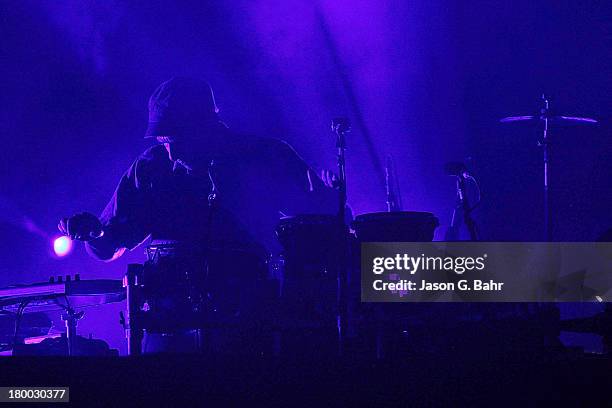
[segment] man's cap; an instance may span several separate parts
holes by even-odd
[[[208,126],[212,123],[218,123],[218,109],[216,105],[212,89],[207,82],[199,79],[186,77],[174,77],[159,85],[150,97],[148,106],[149,110],[149,118],[145,138],[152,138],[160,136],[177,136],[187,131],[196,130],[203,126]]]

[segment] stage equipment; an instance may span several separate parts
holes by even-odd
[[[213,248],[204,249],[197,246],[176,242],[153,243],[146,248],[148,261],[144,264],[129,264],[124,280],[127,298],[127,314],[121,318],[128,340],[128,353],[132,355],[142,354],[143,333],[182,333],[196,330],[200,352],[207,345],[204,339],[208,331],[238,328],[247,329],[269,318],[271,304],[278,296],[278,284],[268,277],[266,260],[245,251]]]
[[[351,128],[350,122],[348,118],[336,118],[332,120],[332,130],[336,135],[336,141],[339,184],[339,192],[338,225],[343,231],[340,242],[340,250],[338,253],[340,265],[337,270],[337,306],[338,310],[337,319],[338,341],[338,355],[343,353],[344,340],[348,325],[348,288],[349,258],[348,229],[346,223],[347,187],[345,149],[346,151],[346,133],[350,132]]]
[[[542,107],[539,115],[513,116],[505,117],[500,120],[501,123],[524,122],[542,122],[542,137],[538,142],[538,146],[542,147],[543,155],[543,179],[544,213],[544,237],[545,241],[552,241],[552,237],[549,190],[549,166],[550,158],[549,154],[550,132],[551,125],[560,126],[570,124],[595,124],[599,122],[595,119],[586,117],[559,115],[552,115],[550,110],[549,99],[544,95],[542,95]]]
[[[458,162],[449,162],[445,164],[445,174],[456,177],[457,199],[457,205],[454,210],[449,230],[454,232],[456,236],[452,238],[458,239],[459,233],[460,223],[456,214],[457,209],[460,208],[462,212],[464,222],[468,230],[471,242],[479,240],[476,223],[472,216],[472,212],[480,202],[480,190],[477,182],[473,176],[468,171],[464,163]],[[478,198],[476,203],[472,205],[467,192],[466,185],[468,180],[472,181],[478,190]]]
[[[380,212],[363,214],[356,216],[352,224],[356,237],[359,242],[425,242],[433,240],[434,232],[439,224],[438,220],[432,213],[426,212],[413,212],[403,211],[401,212]]]
[[[283,248],[285,278],[313,277],[324,277],[333,275],[334,279],[340,265],[339,253],[343,250],[342,243],[345,239],[346,229],[338,223],[338,217],[333,215],[321,215],[312,214],[282,217],[276,229],[277,237]]]
[[[279,351],[285,354],[298,353],[319,342],[319,351],[333,355],[343,352],[347,322],[347,308],[346,304],[348,271],[347,255],[348,231],[344,224],[340,223],[337,215],[300,215],[289,217],[282,217],[276,229],[277,237],[283,248],[281,273],[279,279],[280,291],[277,332]]]
[[[386,158],[385,171],[385,183],[386,199],[387,211],[390,212],[401,211],[402,209],[401,195],[398,181],[395,170],[394,164],[391,156],[389,154]]]
[[[364,242],[427,242],[433,240],[435,230],[440,223],[433,213],[425,212],[414,212],[402,211],[400,212],[380,212],[363,214],[356,216],[352,224],[356,238],[356,254],[360,254],[360,245]],[[400,323],[406,319],[412,317],[421,306],[412,304],[372,304],[360,302],[359,296],[355,296],[352,304],[355,317],[353,325],[356,332],[374,343],[365,347],[374,351],[377,358],[382,358],[390,349],[389,344],[399,341],[406,332]],[[352,260],[358,271],[360,268],[360,255]],[[355,289],[359,290],[358,283],[361,279],[356,279]]]
[[[339,198],[338,217],[341,223],[344,223],[347,199],[346,167],[345,151],[346,149],[346,133],[350,132],[351,128],[350,121],[346,118],[333,118],[331,127],[336,136],[337,159],[338,171],[338,180]]]
[[[25,344],[17,344],[12,351],[12,356],[67,356],[68,342],[64,333],[60,335],[50,335],[46,336],[42,339],[34,339],[41,341],[32,342],[31,339],[27,339]],[[119,356],[118,350],[110,348],[108,344],[104,341],[99,339],[87,338],[81,336],[77,336],[72,341],[75,345],[74,349],[77,356]]]
[[[20,322],[23,314],[26,310],[30,312],[44,312],[60,310],[66,326],[67,355],[76,355],[77,323],[84,317],[84,311],[78,310],[84,307],[122,301],[126,296],[120,280],[81,280],[78,274],[73,277],[69,275],[50,278],[49,282],[10,286],[0,289],[0,306],[3,310],[16,313],[15,336],[15,343],[17,342]]]

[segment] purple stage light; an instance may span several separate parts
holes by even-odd
[[[55,239],[53,243],[53,247],[54,251],[57,256],[61,257],[65,256],[69,254],[72,248],[72,242],[70,238],[66,236],[62,236]]]

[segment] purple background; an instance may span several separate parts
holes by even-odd
[[[437,238],[442,237],[454,203],[454,181],[442,173],[443,163],[449,160],[466,160],[481,184],[483,199],[479,217],[484,238],[494,240],[537,240],[541,238],[541,160],[536,126],[496,123],[502,116],[529,114],[538,110],[542,91],[549,95],[552,106],[562,113],[591,116],[601,120],[599,126],[576,126],[553,132],[551,175],[556,240],[592,240],[612,223],[611,203],[610,118],[612,107],[612,7],[604,2],[516,1],[277,1],[185,2],[53,1],[24,0],[0,2],[0,140],[0,285],[45,280],[51,275],[81,273],[83,278],[121,278],[127,263],[143,260],[140,248],[109,265],[88,258],[80,244],[70,256],[59,260],[51,254],[58,218],[83,210],[100,213],[122,173],[148,143],[141,139],[146,125],[146,102],[155,85],[176,74],[206,77],[213,86],[223,119],[235,130],[287,139],[315,168],[335,168],[334,139],[328,127],[333,116],[349,115],[354,125],[348,141],[349,200],[356,214],[386,209],[380,164],[389,153],[396,161],[405,210],[432,211],[442,220]],[[121,305],[91,310],[81,325],[82,333],[110,339],[118,347],[122,333],[116,322]]]

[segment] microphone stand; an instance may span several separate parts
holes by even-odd
[[[209,162],[207,170],[209,180],[211,185],[211,189],[207,197],[208,210],[206,232],[204,246],[204,271],[207,282],[205,286],[206,293],[203,294],[206,300],[198,299],[205,304],[199,304],[200,312],[204,312],[209,318],[210,312],[214,310],[214,303],[216,299],[212,298],[213,304],[208,304],[211,300],[208,290],[208,280],[210,273],[210,248],[213,229],[212,225],[216,208],[216,202],[218,198],[218,192],[215,181],[214,170],[214,159]],[[200,353],[206,350],[209,332],[202,327],[196,329],[196,338],[197,348]]]
[[[463,211],[463,216],[464,222],[468,230],[470,237],[470,241],[478,241],[478,236],[475,222],[471,215],[473,209],[470,204],[468,197],[467,197],[465,185],[466,181],[465,172],[457,175],[457,191],[459,203]]]
[[[385,182],[386,200],[387,212],[392,212],[401,211],[401,205],[398,201],[395,194],[394,189],[393,182],[395,179],[396,183],[395,187],[397,190],[397,194],[401,196],[399,189],[399,185],[397,182],[397,178],[395,174],[395,170],[393,166],[393,162],[390,155],[386,157],[385,176]]]
[[[549,143],[548,139],[549,125],[549,102],[544,93],[542,96],[543,106],[541,110],[541,118],[544,123],[543,132],[543,136],[541,140],[538,144],[542,148],[543,154],[543,160],[544,182],[543,190],[544,208],[544,235],[545,241],[549,242],[552,241],[551,219],[550,214],[549,189],[549,179],[548,175],[549,171]]]
[[[350,123],[348,119],[344,118],[336,118],[332,120],[332,131],[334,131],[337,137],[336,139],[337,157],[337,163],[339,175],[339,200],[338,217],[341,224],[345,224],[345,215],[347,200],[346,171],[346,162],[345,157],[346,143],[345,134],[350,131]]]
[[[346,143],[345,134],[350,131],[350,121],[346,118],[336,118],[332,120],[332,130],[336,135],[337,161],[339,177],[339,182],[338,225],[341,235],[340,244],[341,252],[337,275],[337,318],[338,352],[339,356],[343,354],[345,335],[347,330],[348,322],[347,318],[348,312],[347,292],[348,284],[348,245],[346,219],[347,189],[346,176],[346,162],[345,157]]]

